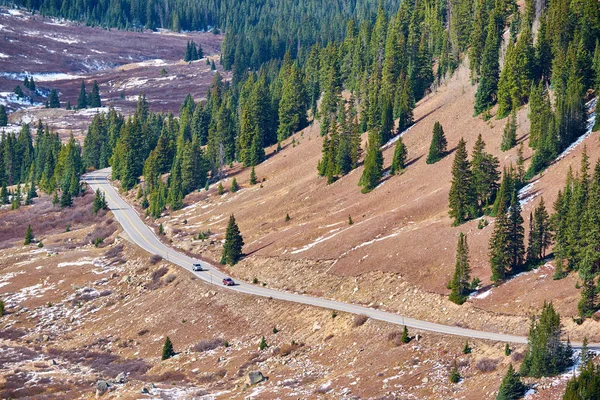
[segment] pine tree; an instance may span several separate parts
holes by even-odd
[[[405,344],[410,342],[411,339],[408,333],[408,330],[406,325],[404,325],[404,326],[401,337],[401,342]]]
[[[476,199],[476,205],[479,211],[481,211],[490,205],[495,199],[498,188],[498,184],[499,174],[498,170],[499,162],[497,158],[485,151],[485,143],[480,134],[478,137],[473,149],[471,166],[472,168],[472,176],[473,188]]]
[[[244,242],[234,216],[233,213],[230,217],[226,232],[221,261],[221,264],[227,264],[234,265],[241,259],[242,255],[242,249]]]
[[[508,343],[505,344],[504,352],[505,356],[510,356],[512,352]]]
[[[509,267],[512,274],[519,272],[524,263],[525,248],[524,247],[524,232],[523,223],[524,221],[521,215],[521,208],[516,191],[513,194],[509,209],[509,213],[507,229],[507,245],[506,249],[509,259]]]
[[[552,237],[550,229],[550,219],[546,209],[543,197],[542,197],[539,204],[534,211],[534,215],[530,215],[530,223],[529,242],[527,252],[527,261],[530,265],[535,264],[544,259],[546,254],[546,250],[550,245],[552,241]]]
[[[580,355],[580,361],[581,365],[585,366],[586,365],[592,360],[593,356],[589,351],[588,345],[588,341],[587,336],[584,336],[584,338],[582,344]]]
[[[475,116],[489,109],[495,102],[499,76],[499,52],[500,42],[499,27],[496,20],[497,18],[496,11],[490,13],[487,28],[487,34],[483,51],[481,66],[481,76],[477,90],[475,100]]]
[[[264,350],[269,347],[264,336],[262,336],[259,346],[259,348],[261,351]]]
[[[433,128],[433,134],[426,162],[429,164],[433,164],[442,159],[446,155],[447,147],[447,142],[444,133],[443,129],[440,123],[436,121]]]
[[[470,287],[469,283],[470,279],[470,270],[467,237],[461,232],[459,236],[456,254],[455,270],[453,278],[450,285],[451,289],[449,300],[457,304],[462,304],[465,302],[470,291]]]
[[[25,236],[24,245],[28,245],[31,244],[34,238],[33,231],[31,227],[31,225],[28,225]]]
[[[295,63],[289,70],[288,75],[284,77],[281,99],[279,103],[278,111],[279,121],[279,127],[277,133],[277,137],[279,141],[284,140],[294,133],[305,127],[307,123],[306,97],[302,74],[298,66]],[[281,68],[283,73],[285,66]]]
[[[469,345],[468,340],[466,340],[465,343],[464,348],[463,346],[462,353],[465,354],[470,354],[472,352],[472,348]]]
[[[48,101],[48,107],[51,108],[60,108],[60,102],[57,90],[56,89],[52,89],[49,96]]]
[[[501,148],[502,151],[507,151],[515,147],[517,143],[516,134],[517,125],[516,120],[516,113],[513,111],[509,117],[505,126],[503,135],[502,139]]]
[[[365,159],[363,173],[359,181],[359,186],[363,187],[361,191],[363,193],[367,193],[373,190],[379,182],[382,176],[383,158],[380,147],[380,138],[377,132],[371,132],[369,135],[369,139],[367,147],[367,153]]]
[[[87,95],[85,85],[85,83],[82,79],[81,83],[79,97],[78,95],[77,107],[78,109],[82,109],[87,108]]]
[[[101,104],[101,100],[98,83],[96,80],[94,80],[92,90],[90,94],[90,100],[88,106],[92,108],[97,108],[102,106]]]
[[[238,191],[239,190],[239,186],[235,177],[234,177],[232,181],[231,188],[231,192],[234,193]]]
[[[566,389],[562,399],[565,400],[594,400],[600,398],[600,367],[596,366],[591,362],[584,364],[579,374],[567,382]]]
[[[252,167],[250,177],[250,185],[255,185],[257,183],[257,179],[255,171],[255,167],[253,165]]]
[[[452,182],[449,194],[449,214],[454,220],[453,225],[459,225],[476,215],[476,196],[473,188],[472,175],[465,142],[462,137],[458,144],[452,168]]]
[[[4,314],[5,310],[5,305],[3,301],[1,299],[0,301],[0,316],[1,318]]]
[[[105,197],[104,193],[99,190],[101,189],[97,189],[94,200],[93,205],[93,214],[97,214],[99,210],[106,210],[108,207]]]
[[[516,400],[520,399],[525,394],[526,388],[521,381],[517,373],[515,372],[511,362],[508,369],[506,374],[503,379],[496,398],[498,400]]]
[[[168,335],[165,339],[164,344],[162,350],[162,355],[161,360],[166,360],[173,357],[176,353],[174,351],[173,345]]]
[[[544,302],[541,314],[538,318],[532,318],[528,339],[528,345],[523,362],[520,368],[520,374],[524,376],[538,377],[558,375],[573,363],[572,356],[572,350],[569,344],[563,344],[560,339],[561,333],[560,315],[554,309],[552,302],[548,303]]]
[[[456,360],[454,360],[453,366],[450,373],[450,377],[449,378],[450,382],[455,384],[461,381],[461,376],[459,372],[457,367]]]
[[[406,147],[403,142],[402,137],[398,137],[396,144],[391,166],[390,171],[391,175],[399,174],[403,172],[406,166],[407,156],[407,151]]]
[[[222,195],[224,192],[224,188],[222,184],[222,182],[219,182],[218,188],[217,189],[217,193],[218,195]]]
[[[0,127],[7,126],[8,122],[8,117],[7,115],[5,106],[0,104]]]
[[[503,204],[503,200],[501,198],[501,205],[498,211],[493,233],[489,243],[490,257],[490,264],[492,272],[491,281],[497,285],[505,279],[507,274],[507,270],[510,264],[509,254],[505,251],[508,243],[508,234],[507,230],[508,224],[508,218]]]

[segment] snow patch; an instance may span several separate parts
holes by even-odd
[[[9,58],[9,56],[5,54],[0,52],[0,58]]]

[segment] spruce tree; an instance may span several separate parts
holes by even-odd
[[[224,188],[222,184],[222,182],[219,182],[218,188],[217,189],[217,193],[218,195],[222,195],[224,192]]]
[[[452,369],[451,370],[449,378],[450,382],[455,384],[461,381],[461,376],[459,372],[458,371],[456,360],[454,360]]]
[[[403,142],[402,137],[398,137],[396,144],[391,166],[390,171],[391,175],[399,174],[403,172],[406,166],[407,156],[407,151],[406,147]]]
[[[5,310],[5,305],[3,301],[1,299],[0,301],[0,316],[1,318],[4,314]]]
[[[510,260],[509,255],[506,251],[508,240],[508,217],[502,201],[501,205],[498,211],[494,228],[490,241],[489,248],[490,264],[492,272],[491,281],[497,285],[505,279],[507,274],[507,270],[510,264]]]
[[[503,379],[496,398],[498,400],[517,400],[521,398],[524,394],[526,390],[525,386],[521,381],[518,375],[513,368],[512,363],[510,363],[506,374]]]
[[[544,302],[541,314],[538,318],[532,318],[528,339],[528,345],[525,356],[520,368],[520,375],[534,377],[552,376],[557,375],[563,371],[573,363],[572,356],[572,350],[569,344],[563,344],[560,339],[561,331],[560,315],[554,309],[552,302],[548,303]]]
[[[239,186],[235,177],[234,177],[232,181],[231,187],[230,189],[233,194],[239,190]]]
[[[457,304],[462,304],[465,302],[470,291],[470,270],[467,237],[461,232],[459,236],[456,254],[455,271],[450,285],[451,289],[449,300]]]
[[[433,134],[426,162],[429,164],[433,164],[442,159],[446,155],[447,147],[447,143],[442,126],[438,121],[436,121],[433,128]]]
[[[79,97],[78,95],[77,107],[78,109],[82,109],[87,108],[87,94],[85,84],[85,83],[82,79],[81,83]]]
[[[454,220],[453,225],[459,225],[476,215],[476,197],[473,189],[472,174],[466,148],[466,143],[462,137],[458,144],[452,168],[452,182],[449,194],[449,214]]]
[[[589,361],[588,363],[584,364],[579,374],[575,376],[567,382],[566,389],[562,399],[565,400],[595,400],[600,398],[600,367]]]
[[[48,107],[51,108],[60,108],[60,102],[57,90],[56,89],[52,89],[49,96],[48,101]]]
[[[33,231],[31,227],[31,225],[28,225],[25,236],[24,245],[30,245],[34,238]]]
[[[517,142],[516,135],[517,124],[516,123],[516,113],[513,111],[509,117],[505,126],[503,135],[502,139],[501,148],[502,151],[507,151],[511,149],[516,146]]]
[[[94,200],[93,205],[93,214],[97,214],[99,210],[106,210],[108,207],[105,197],[104,193],[99,190],[101,189],[97,189]]]
[[[162,355],[161,360],[166,360],[173,357],[176,353],[174,351],[173,345],[168,335],[165,339],[162,350]]]
[[[8,115],[7,117],[6,109],[4,105],[0,104],[0,127],[7,126],[8,122]]]
[[[489,109],[495,102],[499,76],[499,57],[500,37],[499,30],[502,28],[498,26],[496,19],[498,10],[490,12],[487,28],[487,34],[483,51],[481,66],[481,75],[475,98],[475,116]]]
[[[485,144],[480,133],[473,149],[471,166],[472,168],[472,176],[473,188],[476,199],[476,205],[479,211],[483,211],[487,207],[494,201],[498,188],[498,184],[499,174],[498,169],[499,163],[498,159],[491,154],[485,152]]]
[[[255,171],[255,167],[253,165],[252,167],[250,177],[250,185],[255,185],[257,183],[257,179]]]
[[[361,191],[363,193],[367,193],[373,190],[377,185],[382,177],[383,157],[380,147],[380,138],[378,132],[371,132],[369,135],[369,139],[367,147],[367,153],[365,159],[363,173],[359,181],[359,186],[363,187]]]
[[[233,213],[230,217],[226,232],[221,261],[221,264],[235,265],[241,258],[243,254],[242,249],[244,242],[234,216]]]
[[[94,80],[92,90],[90,94],[90,101],[88,105],[89,107],[93,108],[97,108],[102,106],[101,104],[101,100],[98,83],[96,80]]]
[[[507,245],[506,250],[508,253],[510,270],[513,274],[520,271],[524,263],[525,248],[524,247],[524,232],[523,223],[524,221],[521,215],[521,208],[516,191],[513,194],[509,209],[509,213],[507,229]]]
[[[411,339],[408,333],[408,330],[406,325],[404,325],[401,337],[401,342],[405,344],[410,342]]]

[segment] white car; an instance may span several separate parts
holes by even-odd
[[[196,263],[198,264],[193,264],[192,268],[194,272],[195,271],[201,271],[203,270],[201,264]]]

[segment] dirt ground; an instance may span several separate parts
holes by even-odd
[[[35,239],[33,245],[23,246],[21,232],[14,229],[2,231],[1,243],[8,247],[0,251],[0,298],[6,303],[6,313],[0,320],[0,398],[88,398],[96,391],[98,380],[108,381],[109,389],[104,398],[136,399],[143,398],[196,398],[200,399],[261,398],[343,398],[386,399],[493,398],[509,363],[519,364],[524,347],[515,345],[512,356],[505,357],[503,343],[470,341],[471,354],[463,355],[464,339],[410,330],[411,343],[400,344],[400,327],[340,313],[334,316],[331,311],[233,293],[198,280],[189,273],[144,252],[129,242],[109,213],[98,216],[91,214],[92,193],[76,200],[74,208],[61,211],[47,209],[48,197],[18,211],[0,210],[0,221],[22,222],[26,217],[34,229]],[[558,399],[567,377],[530,382],[538,387],[532,398]],[[159,361],[165,335],[171,337],[177,355],[172,359]],[[244,383],[247,373],[257,370],[269,379],[253,386]],[[463,379],[459,384],[450,384],[447,377],[455,360]],[[89,242],[98,236],[106,238],[99,248]],[[263,335],[269,347],[260,351],[259,344]],[[68,233],[62,224],[66,221],[71,223]],[[51,228],[47,222],[60,218]]]

